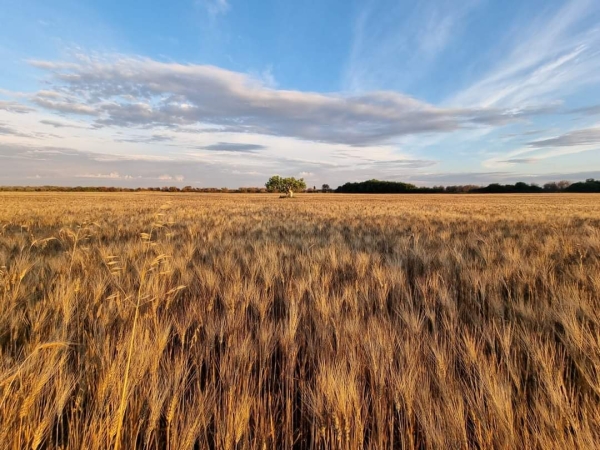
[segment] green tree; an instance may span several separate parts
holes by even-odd
[[[322,191],[326,193],[330,191],[331,189],[329,184],[323,184],[322,187]]]
[[[270,178],[265,185],[269,192],[276,192],[285,193],[287,197],[293,197],[294,192],[297,192],[306,189],[306,182],[302,179],[296,179],[292,177],[285,178],[275,175]]]

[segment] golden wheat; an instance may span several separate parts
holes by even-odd
[[[0,193],[0,447],[63,449],[199,449],[516,448],[600,448],[600,197],[596,195],[422,195],[400,196],[303,195],[282,201],[276,195],[39,193]]]

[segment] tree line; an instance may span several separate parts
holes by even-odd
[[[70,187],[60,186],[0,186],[0,191],[41,192],[157,192],[210,193],[262,193],[277,192],[288,194],[291,188],[293,192],[316,193],[330,192],[343,193],[424,193],[491,193],[548,193],[559,192],[582,193],[600,193],[600,180],[589,178],[584,181],[572,183],[568,181],[548,182],[542,186],[532,183],[518,182],[514,184],[505,184],[493,183],[486,186],[468,185],[460,185],[421,187],[408,183],[373,179],[361,182],[348,182],[335,189],[330,188],[329,184],[323,184],[320,188],[314,187],[307,187],[303,179],[285,178],[275,176],[270,179],[264,187],[241,187],[236,189],[224,188],[211,188],[186,186],[182,188],[174,186],[156,187],[144,187],[132,188],[99,186],[101,187],[81,186]]]
[[[268,189],[261,187],[242,187],[235,189],[228,188],[200,187],[195,187],[187,186],[182,188],[174,186],[156,187],[138,187],[134,188],[107,186],[79,186],[71,187],[46,185],[44,186],[0,186],[0,191],[38,192],[181,192],[210,193],[267,193]]]
[[[338,187],[334,192],[345,193],[457,193],[537,193],[560,192],[583,193],[600,193],[600,181],[590,178],[585,181],[573,183],[567,181],[549,182],[541,186],[534,183],[528,184],[524,182],[518,182],[514,184],[505,184],[493,183],[486,186],[468,185],[439,186],[427,187],[418,187],[412,184],[402,182],[386,181],[378,180],[374,179],[361,182],[349,182]]]

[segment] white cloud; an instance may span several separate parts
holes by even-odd
[[[17,102],[9,101],[4,101],[0,100],[0,110],[2,110],[17,113],[27,113],[31,111],[33,110],[27,106]]]
[[[257,78],[211,66],[164,63],[145,58],[123,57],[87,57],[74,62],[33,61],[32,65],[50,72],[55,89],[34,95],[32,100],[39,105],[54,111],[95,117],[95,126],[150,127],[214,126],[215,131],[283,136],[306,140],[362,146],[379,145],[404,135],[423,133],[446,132],[474,125],[501,125],[527,115],[540,113],[535,109],[517,111],[486,108],[440,108],[396,92],[372,92],[354,95],[328,94],[271,89]]]
[[[95,178],[99,179],[128,180],[135,178],[130,175],[120,175],[118,171],[105,174],[99,173],[95,174],[89,173],[85,173],[80,175],[76,175],[77,178]]]
[[[185,177],[181,175],[171,176],[173,175],[163,174],[165,175],[160,175],[158,178],[158,180],[165,181],[177,181],[179,182],[184,181]]]
[[[59,101],[54,101],[38,94],[32,98],[32,101],[39,106],[59,112],[64,113],[87,115],[95,116],[98,115],[98,111],[92,106],[77,102],[70,101],[64,98]]]

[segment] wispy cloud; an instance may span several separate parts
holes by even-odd
[[[166,160],[158,164],[150,157],[141,159],[139,156],[127,157],[120,155],[103,154],[58,147],[39,147],[4,143],[0,142],[0,152],[3,162],[0,166],[0,184],[10,184],[20,180],[24,180],[34,174],[45,181],[73,185],[80,183],[84,180],[111,185],[154,185],[165,182],[180,183],[187,179],[205,178],[209,183],[220,185],[225,172],[222,167],[209,167],[191,160]]]
[[[463,27],[463,22],[479,2],[470,0],[460,2],[437,0],[436,1],[402,2],[365,1],[360,3],[361,8],[354,24],[354,35],[348,63],[344,75],[344,86],[348,91],[359,92],[383,88],[405,90],[431,68],[432,63],[451,43],[459,38]]]
[[[367,166],[376,167],[382,170],[396,170],[399,168],[420,168],[429,167],[437,164],[437,161],[432,160],[420,159],[392,159],[390,160],[383,160],[366,162],[362,164],[359,164],[359,166]]]
[[[174,175],[163,174],[158,177],[158,180],[163,181],[176,181],[180,182],[184,180],[186,178],[182,175],[178,175],[172,176]]]
[[[158,134],[153,134],[150,136],[129,136],[125,138],[118,138],[114,140],[117,142],[132,143],[153,144],[157,143],[170,142],[174,140],[174,137]]]
[[[55,128],[87,128],[82,126],[81,126],[50,119],[43,119],[39,121],[39,123],[51,126]]]
[[[582,129],[574,130],[559,135],[532,141],[526,144],[526,146],[509,152],[502,156],[496,156],[484,161],[484,166],[489,167],[497,167],[509,164],[519,164],[539,162],[547,159],[597,150],[600,150],[600,127]]]
[[[62,113],[95,116],[100,113],[92,106],[72,100],[71,98],[62,95],[58,93],[52,93],[57,95],[55,96],[48,96],[46,92],[41,92],[32,97],[32,101],[39,106]]]
[[[538,161],[538,159],[534,158],[511,158],[513,159],[509,159],[501,161],[506,163],[513,164],[532,164]]]
[[[140,176],[136,177],[129,175],[122,175],[118,172],[105,173],[107,174],[99,173],[94,174],[90,173],[81,174],[74,177],[79,178],[86,178],[99,179],[120,180],[130,180],[136,178],[141,178]]]
[[[600,128],[590,128],[584,129],[576,130],[551,138],[533,141],[528,144],[529,147],[537,148],[554,147],[588,146],[589,145],[600,144]]]
[[[208,13],[211,17],[215,17],[219,15],[227,13],[231,7],[228,0],[196,0],[196,4],[203,8],[205,8]]]
[[[9,126],[0,123],[0,135],[4,135],[20,137],[31,137],[31,135],[27,133],[21,132]]]
[[[255,144],[238,143],[222,142],[205,146],[197,147],[201,149],[213,151],[235,152],[244,153],[253,153],[257,151],[267,148],[263,145]]]
[[[1,101],[0,99],[0,110],[2,110],[15,113],[27,113],[33,110],[32,109],[32,108],[17,102],[7,101]]]
[[[475,106],[492,107],[524,107],[557,100],[557,96],[563,97],[589,83],[600,81],[600,30],[589,18],[600,17],[600,4],[594,0],[569,0],[557,11],[542,13],[532,19],[528,17],[526,22],[519,24],[509,48],[505,50],[492,67],[484,76],[467,88],[447,100],[446,104],[471,107]]]
[[[542,184],[549,181],[568,180],[572,182],[584,180],[588,178],[600,178],[600,171],[595,171],[565,172],[555,171],[543,174],[535,174],[525,175],[521,173],[516,174],[508,171],[468,172],[456,172],[421,174],[416,174],[405,178],[407,180],[418,185],[433,185],[437,184],[448,185],[464,184],[485,185],[492,183],[514,183],[520,181]]]
[[[587,116],[600,115],[600,105],[594,105],[590,106],[578,108],[577,108],[570,110],[569,113],[580,114]]]

